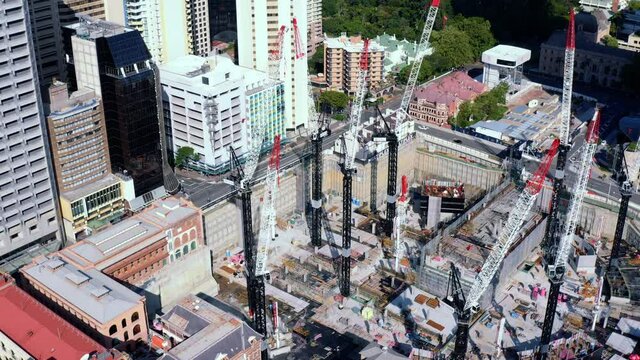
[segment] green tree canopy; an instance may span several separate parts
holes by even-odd
[[[630,0],[628,3],[628,9],[632,11],[640,10],[640,0]]]
[[[320,96],[319,100],[321,104],[330,108],[331,112],[344,109],[348,106],[349,98],[345,93],[337,91],[324,91]]]
[[[193,148],[185,146],[186,147],[180,147],[177,151],[175,155],[175,165],[180,168],[184,167],[188,160],[199,161],[199,154],[197,154]]]
[[[423,59],[418,77],[418,84],[425,82],[429,78],[436,73],[435,69],[433,68],[432,63],[429,57]],[[400,84],[407,84],[410,74],[413,63],[411,63],[400,70],[396,77],[396,81]]]
[[[308,61],[309,71],[310,73],[315,74],[324,72],[324,46],[320,45],[317,49],[313,56],[310,57]]]
[[[476,17],[472,17],[466,18],[461,15],[457,15],[449,21],[447,28],[454,28],[462,31],[468,35],[470,39],[470,44],[472,48],[474,59],[479,59],[484,51],[492,47],[497,43],[491,31],[491,26],[490,22],[482,18]]]
[[[619,46],[618,41],[617,39],[609,35],[605,35],[602,39],[602,41],[606,46],[613,47],[617,48]]]
[[[467,127],[479,121],[486,120],[498,120],[504,117],[507,110],[506,104],[506,95],[509,88],[507,84],[501,83],[492,90],[477,97],[473,102],[469,101],[463,102],[458,109],[458,114],[455,118],[451,119],[451,124],[462,127]]]
[[[436,70],[444,71],[470,63],[475,59],[470,37],[464,32],[456,28],[448,27],[446,29],[432,34],[432,42],[434,49],[434,53],[432,57]]]

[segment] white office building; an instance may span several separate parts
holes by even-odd
[[[170,129],[166,132],[170,140],[170,147],[175,152],[181,147],[192,147],[199,156],[199,164],[192,164],[206,171],[214,172],[229,164],[230,158],[229,146],[233,146],[237,155],[242,156],[246,150],[247,126],[255,122],[262,122],[266,128],[268,137],[274,134],[282,134],[284,126],[283,84],[270,81],[266,73],[237,66],[227,57],[213,56],[206,58],[189,55],[175,60],[160,66],[161,78],[163,89],[163,103],[166,119],[170,119]]]
[[[190,54],[205,56],[209,54],[210,50],[209,17],[208,0],[126,0],[126,21],[128,26],[140,32],[154,60],[160,64]]]
[[[3,51],[0,60],[0,257],[37,241],[44,241],[55,238],[59,228],[54,200],[55,196],[54,179],[50,165],[48,144],[41,101],[37,93],[38,79],[29,25],[26,15],[25,2],[21,0],[5,0],[0,2],[0,24],[5,24],[0,30],[0,47]]]
[[[484,65],[482,82],[490,88],[492,88],[502,82],[506,82],[512,85],[520,86],[522,81],[523,64],[531,59],[531,51],[527,49],[506,45],[498,45],[482,53],[482,61]]]
[[[288,133],[308,125],[308,73],[307,58],[296,59],[294,45],[293,19],[296,17],[303,50],[305,53],[307,38],[307,1],[295,0],[236,0],[238,37],[237,53],[240,67],[253,68],[263,72],[269,72],[269,50],[275,48],[278,36],[278,31],[281,25],[285,25],[289,30],[284,34],[283,52],[287,62],[284,70],[285,102],[285,127]]]

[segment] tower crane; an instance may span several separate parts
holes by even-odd
[[[402,228],[406,223],[406,216],[408,201],[407,195],[408,187],[408,181],[406,175],[403,175],[402,178],[401,188],[401,192],[400,196],[398,200],[398,213],[395,219],[396,222],[395,227],[395,237],[393,245],[394,253],[394,270],[397,274],[399,271],[399,262],[401,250],[402,240]]]
[[[586,139],[586,149],[581,152],[580,166],[565,222],[560,234],[560,239],[554,258],[548,258],[553,261],[547,263],[547,272],[550,282],[550,287],[541,338],[539,348],[536,357],[539,360],[548,358],[549,346],[561,285],[563,284],[568,259],[573,242],[573,238],[578,222],[583,200],[585,195],[590,174],[592,160],[598,145],[600,117],[600,111],[596,110],[594,118],[590,123],[588,127]],[[560,226],[556,228],[560,231]]]
[[[620,247],[630,199],[633,193],[633,187],[628,178],[628,171],[625,171],[626,165],[624,158],[623,140],[618,143],[618,154],[614,172],[621,197],[619,211],[614,236],[612,249],[606,271],[610,271],[616,260],[621,257],[620,251]],[[638,166],[640,161],[636,161],[634,166]]]
[[[388,166],[387,193],[387,209],[385,227],[385,231],[388,236],[391,236],[393,232],[393,225],[396,214],[396,197],[397,177],[398,155],[398,142],[401,137],[402,125],[408,116],[408,108],[415,88],[422,63],[427,51],[429,47],[429,40],[431,35],[438,11],[440,0],[433,0],[427,12],[427,16],[416,55],[401,102],[400,107],[396,112],[396,122],[394,131],[387,134],[387,140],[389,149]]]
[[[260,242],[256,245],[253,229],[252,204],[251,198],[252,194],[253,177],[256,170],[265,136],[265,129],[264,124],[254,121],[247,126],[247,139],[248,143],[243,166],[234,149],[230,147],[232,161],[237,171],[234,181],[235,187],[241,197],[243,237],[243,243],[245,258],[245,270],[249,307],[249,314],[253,321],[253,327],[259,334],[266,335],[267,330],[266,303],[264,277],[266,273],[266,252],[268,248],[264,245],[266,237],[274,234],[274,227],[270,231],[266,228],[273,220],[269,217],[261,221]],[[263,218],[271,214],[268,209],[273,200],[270,200],[269,196],[275,197],[275,189],[269,179],[275,175],[277,179],[277,169],[279,165],[280,138],[276,137],[267,174],[267,183],[265,201],[267,206],[263,206]],[[275,48],[269,54],[270,65],[269,76],[272,81],[280,81],[284,60],[282,53],[282,47],[286,26],[282,26],[278,33],[278,41]],[[212,101],[208,101],[205,105],[214,109],[216,104]],[[262,355],[263,360],[268,357],[265,350]]]
[[[363,49],[360,60],[356,91],[349,117],[349,128],[342,136],[343,157],[340,166],[343,176],[343,205],[342,238],[342,248],[339,284],[341,295],[346,296],[350,296],[350,268],[351,246],[351,218],[352,186],[352,176],[355,171],[355,158],[359,143],[358,140],[358,133],[360,125],[360,121],[364,103],[364,98],[367,91],[368,63],[369,40],[365,38]]]
[[[558,234],[559,208],[560,196],[563,188],[564,178],[564,171],[566,164],[567,155],[570,145],[571,109],[572,92],[575,52],[575,16],[572,8],[569,15],[569,25],[567,30],[563,77],[563,85],[561,109],[560,137],[561,143],[556,164],[556,170],[554,175],[552,200],[542,245],[544,253],[545,262],[549,263],[552,259],[559,239],[554,239],[554,234]]]
[[[477,310],[481,298],[487,289],[512,245],[517,238],[524,221],[532,208],[545,180],[548,171],[561,143],[556,138],[552,144],[543,161],[531,178],[527,181],[526,185],[516,202],[505,225],[500,232],[492,250],[475,280],[466,298],[459,287],[451,296],[454,300],[453,304],[457,314],[457,328],[455,345],[452,359],[459,360],[464,360],[467,348],[469,327],[472,316]],[[451,271],[457,277],[457,271]],[[456,290],[454,285],[450,290]]]
[[[311,215],[312,222],[311,227],[311,244],[318,247],[321,246],[322,221],[322,170],[323,166],[322,157],[323,139],[329,136],[331,132],[326,122],[324,114],[319,115],[316,109],[316,104],[312,94],[312,89],[309,81],[308,88],[308,93],[309,97],[308,104],[308,112],[309,116],[308,123],[311,136],[313,160],[312,178]],[[295,48],[297,61],[305,57],[304,47],[298,27],[296,18],[294,18],[293,23]]]

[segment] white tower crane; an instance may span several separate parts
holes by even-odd
[[[509,250],[518,236],[521,228],[526,218],[533,206],[538,195],[541,190],[554,157],[557,152],[560,143],[557,138],[553,143],[546,156],[534,175],[530,178],[509,215],[506,225],[501,230],[492,250],[475,280],[465,300],[459,301],[465,297],[460,290],[455,295],[459,297],[454,302],[458,318],[458,325],[454,352],[452,358],[456,360],[464,360],[467,348],[469,327],[472,315],[476,312],[481,298],[489,286]]]

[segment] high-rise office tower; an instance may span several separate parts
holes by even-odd
[[[294,46],[293,18],[297,19],[298,28],[301,42],[306,42],[307,36],[307,2],[299,0],[256,0],[252,1],[236,0],[238,28],[238,43],[237,48],[239,65],[256,69],[265,72],[269,71],[269,50],[274,48],[278,38],[278,31],[283,24],[290,30],[284,34],[283,53],[286,58],[286,64],[284,72],[285,94],[285,127],[288,132],[307,126],[308,120],[308,86],[307,75],[308,67],[306,58],[296,59]]]
[[[114,172],[125,172],[133,178],[136,196],[140,196],[163,185],[163,161],[161,148],[160,121],[158,109],[161,104],[156,84],[156,77],[150,55],[139,32],[113,23],[102,21],[85,20],[68,27],[72,52],[65,54],[69,60],[69,73],[74,73],[77,89],[88,88],[94,90],[102,98],[105,116],[111,165]]]
[[[209,29],[209,13],[208,0],[173,0],[169,1],[155,0],[126,0],[126,9],[127,26],[137,30],[140,32],[155,62],[162,63],[190,54],[204,56],[208,55],[211,49]]]
[[[124,10],[122,1],[88,0],[60,0],[56,1],[46,0],[28,0],[28,9],[37,67],[41,89],[41,95],[47,103],[47,89],[54,79],[66,79],[66,69],[63,56],[62,37],[61,27],[77,22],[78,16],[90,16],[96,19],[105,19],[119,23],[124,24]]]
[[[219,40],[225,42],[237,41],[237,27],[236,4],[236,0],[209,0],[209,16],[210,36],[211,40]]]
[[[307,50],[309,55],[315,53],[316,49],[322,44],[323,40],[322,13],[322,0],[307,0],[307,12],[308,34]]]
[[[45,241],[55,239],[58,232],[58,224],[54,199],[55,189],[48,156],[49,150],[47,144],[42,105],[37,93],[38,81],[27,10],[23,0],[5,0],[0,2],[0,46],[0,120],[0,258],[38,241]]]

